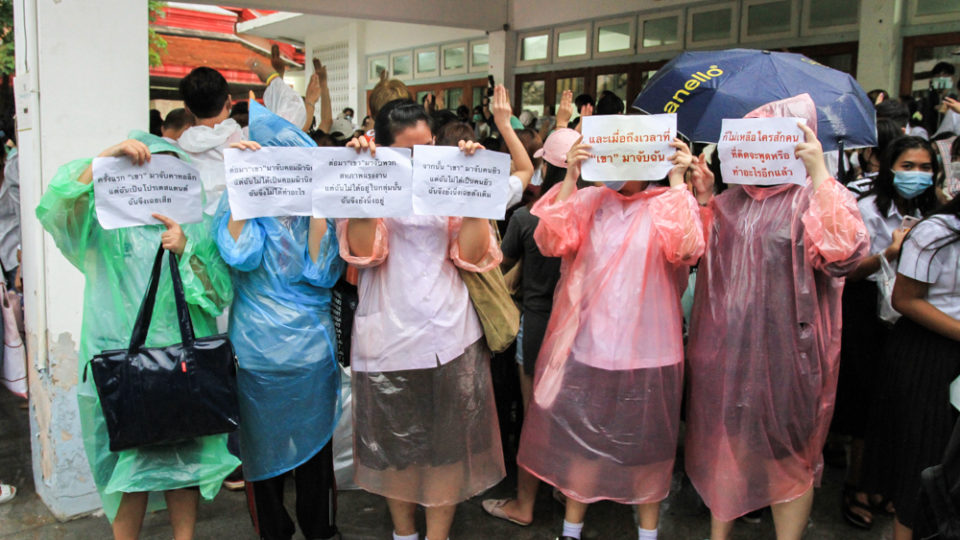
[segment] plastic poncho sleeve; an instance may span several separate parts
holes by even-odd
[[[651,201],[651,210],[653,224],[662,245],[665,258],[672,264],[677,265],[681,264],[692,265],[702,256],[705,248],[705,240],[703,227],[697,201],[685,186],[681,185],[668,190]]]
[[[461,269],[471,272],[480,273],[491,270],[499,265],[502,261],[503,257],[492,224],[490,230],[488,249],[482,258],[477,263],[471,263],[464,260],[460,257],[459,234],[462,224],[463,218],[459,217],[450,217],[448,221],[449,243],[449,255],[454,265]]]
[[[225,307],[229,306],[233,299],[233,288],[228,269],[222,260],[212,236],[208,234],[199,234],[201,227],[209,231],[210,226],[209,216],[204,216],[204,223],[184,227],[187,241],[183,254],[179,257],[179,267],[186,300],[190,304],[196,305],[213,317],[220,315]]]
[[[227,197],[223,197],[214,219],[213,232],[220,255],[225,263],[236,270],[246,272],[252,271],[259,267],[262,260],[266,233],[257,219],[246,220],[238,237],[234,239],[228,228],[231,215]]]
[[[559,183],[549,190],[532,208],[531,213],[541,219],[534,233],[534,238],[542,254],[547,257],[561,257],[574,253],[579,249],[582,238],[586,233],[584,215],[588,208],[592,208],[592,195],[584,195],[590,193],[599,193],[598,190],[576,190],[564,201],[558,201],[557,197],[563,185]]]
[[[804,238],[807,256],[814,268],[836,277],[840,277],[851,271],[861,257],[865,255],[869,247],[869,236],[852,193],[831,177],[826,180],[812,193],[809,207],[801,218],[804,228]]]
[[[350,219],[337,220],[336,225],[336,230],[339,243],[339,249],[341,258],[348,263],[358,268],[368,268],[380,265],[386,258],[389,252],[388,239],[388,232],[384,218],[378,218],[376,224],[376,229],[373,250],[370,256],[366,257],[353,256],[350,252],[347,237],[347,227]]]
[[[317,261],[312,260],[309,250],[309,240],[306,244],[304,256],[306,261],[303,272],[303,279],[314,286],[330,289],[335,285],[345,270],[346,264],[340,256],[339,246],[335,224],[332,219],[326,219],[327,226],[325,233],[321,241]]]
[[[263,99],[264,105],[271,111],[298,127],[298,128],[304,125],[306,121],[306,109],[302,98],[290,87],[283,81],[282,77],[275,77],[267,87],[264,92]]]
[[[710,237],[714,220],[714,197],[711,197],[709,201],[706,205],[700,206],[699,211],[700,218],[702,225],[705,245],[709,245],[710,241]]]
[[[97,225],[93,195],[93,183],[84,184],[77,181],[85,169],[92,165],[92,159],[79,159],[66,164],[60,167],[42,197],[36,210],[36,215],[44,229],[50,233],[61,252],[79,271],[85,272],[84,263],[92,231]]]

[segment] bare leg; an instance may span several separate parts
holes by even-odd
[[[567,497],[565,508],[565,515],[564,519],[569,523],[583,523],[589,504],[580,502]]]
[[[147,505],[149,492],[136,492],[134,493],[123,493],[117,514],[112,525],[115,540],[136,540],[139,536]]]
[[[637,511],[639,519],[639,524],[641,528],[649,530],[655,530],[658,528],[660,508],[660,502],[637,505]]]
[[[893,540],[913,540],[913,535],[912,530],[904,525],[896,518],[894,521],[894,531]]]
[[[804,495],[792,501],[771,506],[776,532],[778,540],[801,540],[808,523],[813,501],[813,488],[811,487]]]
[[[532,522],[537,492],[541,481],[522,467],[518,467],[518,478],[517,497],[504,504],[501,508],[505,514],[511,518],[524,523]]]
[[[533,377],[525,374],[522,366],[518,366],[523,408],[524,413],[527,414],[530,399],[532,395]]]
[[[724,522],[719,520],[715,517],[711,516],[711,529],[710,540],[729,540],[734,526],[735,521],[733,520]]]
[[[193,540],[199,502],[199,491],[194,489],[181,489],[164,492],[175,540]]]
[[[450,505],[448,506],[435,506],[426,508],[427,540],[448,540],[457,505]]]
[[[393,523],[395,533],[400,536],[408,536],[416,533],[415,516],[416,504],[410,502],[387,498],[388,507],[390,511]]]

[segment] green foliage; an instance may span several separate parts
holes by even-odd
[[[165,10],[166,2],[159,0],[148,0],[148,15],[150,25],[148,29],[149,57],[149,63],[150,67],[157,67],[162,66],[162,55],[166,51],[167,45],[166,41],[156,32],[152,25],[159,19],[165,17]],[[0,0],[0,2],[7,2],[11,0]]]
[[[14,33],[13,4],[13,0],[0,0],[0,75],[12,75],[15,71],[15,54]]]

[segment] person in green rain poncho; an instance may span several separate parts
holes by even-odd
[[[84,305],[78,367],[82,376],[92,357],[102,351],[127,347],[142,298],[146,290],[158,244],[179,255],[179,270],[197,337],[215,334],[215,317],[232,301],[232,287],[227,266],[223,263],[211,233],[209,216],[201,223],[180,225],[162,215],[154,215],[162,224],[106,230],[99,225],[95,209],[91,159],[79,159],[60,167],[36,209],[37,217],[67,259],[85,275]],[[212,500],[225,477],[240,464],[227,450],[225,434],[202,437],[185,442],[110,452],[107,429],[93,379],[80,377],[77,392],[84,446],[105,513],[112,523],[115,539],[137,539],[146,509],[160,508],[165,500],[176,540],[192,539],[200,495]],[[146,347],[161,347],[181,342],[169,269],[164,264]],[[156,136],[134,130],[130,139],[102,151],[101,157],[129,157],[135,164],[144,164],[152,154],[167,153],[189,160],[181,150]]]

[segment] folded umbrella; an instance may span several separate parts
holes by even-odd
[[[740,118],[761,105],[805,93],[811,96],[816,105],[818,116],[818,136],[825,150],[873,146],[877,144],[875,108],[860,85],[849,74],[827,67],[799,54],[743,49],[684,52],[663,66],[648,83],[633,103],[634,107],[650,114],[673,113],[678,114],[678,131],[697,142],[718,142],[723,118]]]

